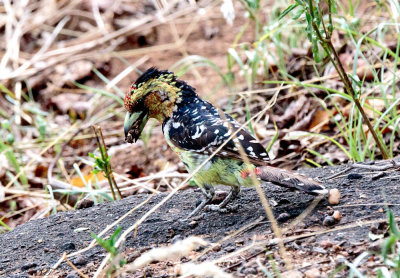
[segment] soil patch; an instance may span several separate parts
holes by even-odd
[[[286,244],[287,250],[291,254],[292,264],[302,272],[313,268],[334,270],[335,259],[342,257],[350,261],[362,252],[368,249],[371,244],[368,238],[368,233],[371,229],[376,233],[382,226],[381,222],[385,222],[386,216],[384,212],[386,202],[396,217],[400,215],[398,184],[393,172],[375,181],[365,170],[355,169],[350,172],[336,178],[326,184],[328,188],[338,188],[341,193],[340,203],[332,209],[325,197],[304,220],[287,233],[285,237],[304,235],[297,240],[291,240]],[[129,236],[125,244],[125,255],[131,261],[142,252],[156,246],[166,244],[174,240],[192,235],[198,235],[212,242],[216,242],[226,236],[250,224],[255,223],[237,235],[221,243],[221,249],[207,254],[200,259],[210,260],[224,255],[250,243],[255,235],[260,239],[272,238],[270,226],[255,189],[244,187],[238,199],[234,201],[228,213],[206,212],[188,222],[181,222],[195,207],[202,194],[196,189],[189,189],[177,193],[160,209],[149,217],[139,228],[136,235]],[[58,213],[47,218],[28,222],[7,233],[0,235],[2,250],[0,257],[0,275],[7,277],[45,274],[64,252],[70,253],[88,245],[92,239],[88,231],[98,233],[131,209],[148,199],[150,194],[138,194],[119,201],[101,204],[87,209]],[[300,192],[292,192],[274,185],[266,184],[263,188],[273,207],[274,215],[285,222],[281,224],[283,228],[309,206],[314,197]],[[106,253],[98,246],[71,260],[85,273],[93,272]],[[163,199],[168,193],[163,193],[154,196],[145,204],[119,224],[125,230],[152,207]],[[245,275],[246,265],[258,257],[253,255],[252,260],[245,260],[246,256],[225,263],[228,270],[238,276]],[[345,166],[335,168],[328,168],[303,171],[311,176],[327,177],[333,173],[343,170]],[[340,222],[331,227],[323,226],[324,219],[334,210],[339,210],[343,217]],[[156,276],[168,275],[168,266],[161,267],[154,264],[147,268],[147,275]],[[54,273],[61,277],[73,271],[64,261]],[[256,264],[253,271],[256,276],[262,276],[260,268]],[[279,263],[279,256],[277,256],[279,270],[284,271],[283,265]],[[316,231],[320,235],[306,236]],[[274,251],[276,246],[271,245],[267,248]],[[143,274],[135,273],[131,277],[139,277]],[[365,270],[373,272],[373,265]],[[265,252],[261,251],[259,255],[265,257]],[[320,243],[325,241],[330,241],[324,245]]]

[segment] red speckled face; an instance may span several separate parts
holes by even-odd
[[[137,88],[135,84],[132,84],[129,90],[126,94],[124,102],[124,106],[125,108],[128,112],[132,112],[132,109],[134,105],[134,100],[133,96],[135,95],[135,91]]]

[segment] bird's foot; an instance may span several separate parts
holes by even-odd
[[[228,211],[228,210],[225,206],[224,208],[219,205],[206,205],[204,209],[204,211],[212,212],[213,210],[214,212],[227,213]]]

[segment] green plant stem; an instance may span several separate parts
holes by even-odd
[[[324,48],[332,62],[342,81],[344,83],[346,92],[351,96],[364,121],[367,125],[377,145],[381,152],[383,158],[388,159],[389,157],[386,150],[375,131],[358,98],[357,97],[352,85],[345,70],[333,45],[331,40],[327,38],[323,38],[323,37],[318,28],[318,27],[314,21],[312,25],[316,33],[321,44]],[[310,5],[310,12],[312,15],[312,5]],[[331,54],[333,54],[333,59],[331,55]]]
[[[102,132],[100,127],[99,126],[95,126],[93,125],[92,127],[95,133],[97,141],[101,156],[103,161],[108,161],[108,155]],[[112,171],[110,163],[106,163],[105,166],[104,173],[108,181],[110,188],[112,194],[113,200],[116,200],[116,194],[115,196],[114,185],[117,190],[120,200],[122,197],[121,193],[115,181]]]
[[[331,0],[328,0],[328,11],[329,23],[327,36],[328,36],[330,39],[333,31],[332,12],[332,5]]]
[[[118,194],[120,199],[122,199],[122,195],[120,191],[119,187],[118,187],[114,177],[113,172],[111,168],[111,163],[108,163],[107,165],[107,169],[109,173],[109,175],[113,183],[113,184],[117,190]],[[108,155],[106,145],[104,140],[104,136],[103,136],[101,128],[99,128],[99,132],[102,142],[105,158],[108,159]]]

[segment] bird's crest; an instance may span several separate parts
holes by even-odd
[[[134,85],[139,86],[144,83],[150,80],[151,79],[156,79],[163,75],[173,77],[171,78],[176,79],[176,77],[173,72],[169,72],[165,70],[158,70],[157,68],[153,67],[152,67],[148,69],[135,81]]]
[[[151,67],[140,76],[131,86],[125,97],[124,105],[126,110],[130,112],[143,108],[139,104],[144,104],[144,98],[150,93],[156,91],[173,91],[176,95],[177,91],[172,88],[175,87],[176,76],[171,72],[163,70],[159,70],[153,67]]]
[[[124,105],[126,110],[129,112],[133,112],[142,111],[147,108],[150,112],[150,117],[153,117],[161,121],[171,116],[174,106],[182,101],[182,95],[190,96],[198,96],[194,91],[195,89],[188,85],[183,80],[178,80],[175,74],[166,70],[159,70],[153,67],[151,67],[140,76],[131,86],[125,97]]]

